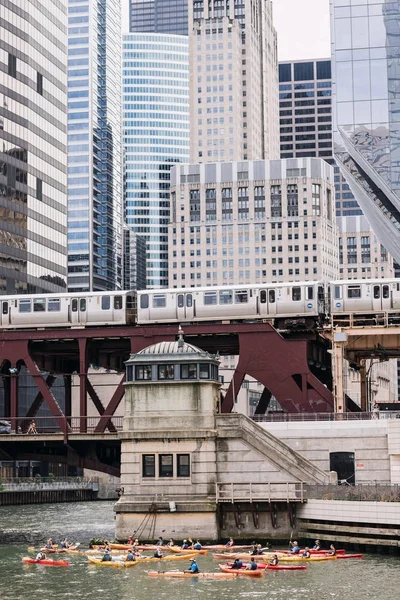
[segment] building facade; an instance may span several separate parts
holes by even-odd
[[[272,20],[272,2],[268,0],[213,0],[209,2],[202,0],[190,0],[189,5],[189,30],[191,138],[190,157],[191,162],[212,162],[279,158],[277,37]]]
[[[331,0],[334,113],[335,129],[335,157],[352,191],[380,242],[385,245],[396,261],[400,263],[400,164],[398,107],[400,102],[399,77],[399,35],[400,1],[383,2],[379,0],[364,0],[351,7],[349,0]]]
[[[172,242],[169,251],[170,287],[185,287],[313,280],[327,280],[338,278],[338,258],[337,235],[333,204],[333,168],[324,161],[319,159],[291,159],[272,161],[250,161],[196,165],[176,165],[171,172],[171,222],[169,228],[169,238]]]
[[[123,44],[123,126],[125,161],[125,218],[127,226],[136,234],[142,237],[147,245],[147,287],[159,288],[168,286],[168,227],[170,216],[170,202],[169,183],[171,165],[180,162],[187,162],[189,155],[189,110],[188,43],[185,36],[161,34],[131,34],[124,35]]]
[[[125,290],[141,290],[146,288],[146,284],[147,272],[146,267],[147,263],[146,256],[147,250],[146,241],[140,236],[134,233],[129,227],[125,225],[123,231],[124,255],[123,267],[124,269],[124,277],[123,281]]]
[[[22,4],[17,0],[0,0],[0,176],[0,293],[12,294],[61,292],[67,289],[67,169],[67,0],[49,4],[46,0],[25,0]]]
[[[122,289],[122,151],[121,128],[121,8],[119,0],[68,0],[68,24],[69,28],[68,45],[68,287],[70,291],[92,290],[96,291]]]
[[[130,0],[129,8],[130,28],[130,32],[143,33],[164,33],[188,36],[188,4],[189,0]]]

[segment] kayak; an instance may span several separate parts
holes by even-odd
[[[247,570],[246,568],[240,569],[232,569],[224,565],[219,564],[219,567],[223,573],[233,573],[242,576],[258,577],[262,577],[263,575],[263,570],[259,569],[255,570]]]
[[[195,577],[199,578],[216,579],[232,579],[237,577],[237,573],[192,573],[194,574],[179,572],[178,571],[162,572],[151,571],[146,573],[151,577],[160,577],[183,578],[190,578]]]
[[[103,561],[100,559],[92,557],[88,557],[88,560],[90,564],[94,564],[100,566],[122,567],[127,568],[135,566],[140,561],[121,561],[123,560],[115,561]]]
[[[340,554],[342,555],[337,555],[336,559],[354,559],[363,558],[363,554]]]
[[[311,556],[308,558],[303,557],[298,555],[294,556],[291,556],[285,555],[278,558],[282,562],[298,562],[296,561],[318,562],[332,560],[336,560],[338,556],[326,556],[328,555],[320,556],[321,555],[315,556]]]
[[[154,557],[143,557],[139,560],[147,561],[145,562],[152,561],[170,561],[189,560],[196,557],[194,556],[197,556],[193,553],[188,553],[190,554],[180,555],[171,555],[160,558]]]
[[[266,563],[258,563],[258,569],[263,570],[267,569],[270,570],[306,570],[307,568],[306,566],[302,565],[270,565]],[[233,563],[227,563],[227,567],[231,568]]]
[[[251,554],[247,553],[225,553],[221,554],[217,553],[213,554],[213,557],[217,559],[233,559],[238,558],[246,560],[250,560],[250,558],[254,558],[255,561],[265,561],[266,558],[269,559],[273,557],[277,553],[267,552],[261,555],[256,555],[252,556]],[[278,554],[278,558],[285,555]]]
[[[313,555],[325,555],[330,551],[328,550],[310,550],[310,554]],[[292,555],[296,556],[298,556],[293,554],[290,550],[278,550],[275,552],[279,554],[279,553]],[[335,551],[338,554],[345,554],[347,550],[343,549],[339,549]],[[300,551],[301,554],[306,549],[302,549]]]
[[[71,551],[75,551],[79,548],[80,544],[79,543],[75,545],[72,545],[68,548],[59,548],[49,549],[43,548],[40,550],[46,554],[57,553],[67,553]]]
[[[207,555],[208,551],[207,549],[195,550],[190,548],[186,549],[183,549],[179,547],[175,546],[172,546],[168,549],[173,553],[178,553],[176,554],[182,553],[186,553],[190,552],[195,554],[198,555]]]
[[[49,566],[63,566],[67,567],[69,565],[68,561],[60,561],[62,560],[57,561],[50,559],[45,559],[39,560],[28,557],[21,558],[24,563],[35,564],[39,564]]]

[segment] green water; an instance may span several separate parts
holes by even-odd
[[[227,581],[198,580],[194,579],[173,580],[148,578],[146,571],[150,565],[138,565],[130,569],[119,569],[90,566],[85,556],[68,556],[71,565],[67,568],[47,567],[36,565],[23,565],[20,559],[28,554],[27,548],[28,542],[38,544],[51,536],[58,541],[63,534],[86,545],[90,537],[100,535],[111,538],[114,525],[112,503],[87,503],[13,507],[0,507],[0,600],[75,598],[79,599],[158,600],[175,598],[203,600],[240,600],[248,597],[257,600],[288,600],[292,598],[310,600],[394,600],[400,597],[400,558],[369,555],[362,560],[343,560],[309,565],[306,572],[267,572],[262,580],[250,580],[243,578]],[[199,557],[199,565],[202,571],[216,571],[218,562],[211,557]],[[185,562],[172,562],[150,567],[159,570],[186,568]]]

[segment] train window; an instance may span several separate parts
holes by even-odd
[[[140,296],[140,307],[141,309],[145,309],[149,308],[149,296],[148,294],[144,294]]]
[[[380,286],[378,285],[376,286],[374,286],[373,291],[374,299],[379,299],[380,297]]]
[[[217,293],[215,292],[205,292],[204,295],[204,305],[216,305],[217,303]]]
[[[134,296],[129,295],[128,297],[127,295],[127,308],[130,309],[135,309],[136,307],[136,297]]]
[[[299,287],[293,287],[292,290],[292,300],[295,301],[300,301],[301,299],[301,288]]]
[[[159,365],[158,368],[158,379],[161,380],[169,379],[172,380],[174,379],[174,365],[172,364],[169,364],[165,365]]]
[[[383,288],[383,298],[389,298],[389,287],[388,285],[384,285]]]
[[[123,297],[121,296],[115,296],[114,299],[114,310],[121,310],[123,307]]]
[[[308,286],[307,289],[307,300],[313,300],[314,292],[313,288],[312,286]]]
[[[178,297],[178,308],[183,308],[184,306],[184,296],[183,294],[179,294]]]
[[[262,304],[266,304],[267,300],[267,295],[266,290],[261,290],[260,293],[260,303]]]
[[[220,291],[219,294],[219,304],[223,305],[232,304],[233,302],[233,294],[232,290],[227,290],[225,291]]]
[[[341,299],[342,295],[342,290],[341,286],[335,286],[334,293],[335,300],[336,299]]]
[[[268,295],[268,299],[269,303],[275,303],[275,290],[269,290]]]
[[[6,301],[4,301],[2,305],[2,313],[3,315],[7,315],[8,313],[8,302]]]
[[[44,312],[46,309],[46,300],[42,298],[43,299],[34,299],[33,304],[33,311],[36,312]]]
[[[48,302],[48,311],[51,312],[56,312],[60,311],[61,306],[61,302],[60,299],[49,299]]]
[[[29,299],[19,300],[19,312],[22,313],[30,313],[31,311],[31,300]]]
[[[71,304],[72,308],[72,312],[77,312],[78,308],[78,300],[76,299],[72,299],[72,303]]]
[[[152,380],[152,366],[150,365],[139,365],[141,366],[136,366],[135,373],[135,379],[138,380]]]
[[[361,298],[361,287],[359,286],[348,286],[347,291],[347,297],[350,299],[356,299]]]
[[[86,310],[86,299],[82,298],[80,300],[80,312],[85,312]]]
[[[240,291],[235,291],[235,304],[240,304],[249,302],[248,301],[248,294],[247,290],[245,290]]]
[[[102,310],[109,310],[111,306],[111,301],[110,296],[103,296],[101,299],[101,304]]]
[[[193,299],[192,294],[187,294],[186,299],[186,306],[188,307],[192,307],[193,303]]]
[[[162,308],[166,307],[166,298],[165,294],[154,294],[153,297],[153,308]]]

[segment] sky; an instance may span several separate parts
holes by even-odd
[[[317,58],[325,58],[330,56],[329,8],[329,0],[273,0],[274,8],[274,21],[278,34],[278,42],[279,60],[295,60]],[[129,30],[128,8],[130,0],[123,0],[123,23],[124,31]]]

